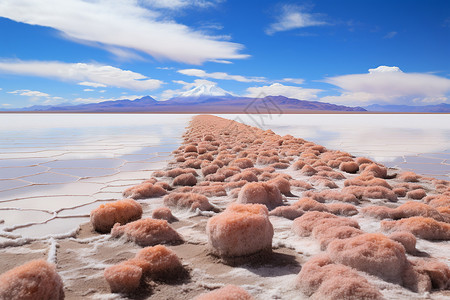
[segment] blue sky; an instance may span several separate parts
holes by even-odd
[[[150,95],[159,100],[165,100],[201,84],[214,84],[236,95],[244,96],[281,95],[299,99],[321,101],[344,105],[395,104],[424,105],[450,102],[450,1],[419,0],[286,1],[188,0],[1,0],[0,8],[0,108],[24,107],[32,105],[70,103],[76,104],[97,102],[109,99],[133,98]]]

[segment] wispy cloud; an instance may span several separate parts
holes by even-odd
[[[56,79],[64,81],[78,82],[81,85],[95,87],[105,87],[109,86],[122,88],[126,88],[134,90],[153,90],[159,88],[163,82],[155,79],[150,79],[142,74],[105,65],[80,63],[69,63],[45,61],[0,61],[0,72],[6,72],[10,73]]]
[[[305,80],[300,78],[285,78],[281,81],[286,82],[288,82],[300,85],[304,83]]]
[[[265,82],[267,78],[261,77],[249,77],[238,75],[231,75],[224,72],[218,72],[208,73],[203,70],[199,69],[184,69],[182,70],[178,70],[177,72],[184,75],[197,77],[204,78],[209,78],[223,80],[232,80],[240,82]]]
[[[275,83],[267,86],[253,87],[247,88],[246,92],[247,92],[245,96],[250,97],[275,96],[284,96],[289,98],[293,98],[301,100],[317,100],[318,98],[317,94],[323,90],[317,89],[310,89],[294,86],[290,86],[284,85],[280,83]]]
[[[375,103],[388,104],[398,104],[417,105],[434,103],[449,102],[450,96],[450,79],[426,73],[405,73],[397,67],[381,66],[370,70],[365,74],[352,74],[327,78],[325,82],[332,84],[341,88],[342,90],[341,94],[337,96],[327,96],[322,98],[323,101],[349,105],[366,105]]]
[[[292,30],[294,29],[315,26],[329,25],[323,19],[323,14],[310,13],[306,12],[304,8],[294,5],[284,5],[281,10],[281,13],[279,17],[277,22],[270,25],[265,31],[267,35],[272,35],[278,32]]]
[[[30,102],[41,102],[41,104],[51,104],[60,103],[62,99],[63,101],[64,99],[62,97],[52,96],[49,94],[39,91],[24,89],[20,89],[22,90],[18,90],[7,92],[7,93],[16,95],[29,97]]]
[[[143,3],[148,6],[156,8],[173,9],[178,9],[188,7],[196,7],[205,8],[214,6],[218,3],[222,2],[222,0],[209,1],[205,0],[142,0]]]
[[[143,5],[143,1],[127,0],[117,0],[113,1],[101,0],[94,1],[74,0],[3,0],[0,6],[0,16],[24,23],[49,27],[59,30],[66,37],[76,42],[91,42],[119,55],[123,54],[130,58],[130,51],[132,50],[150,55],[157,59],[164,59],[193,64],[200,64],[206,61],[221,59],[241,59],[249,56],[239,53],[244,47],[240,44],[234,43],[222,40],[221,37],[208,35],[172,20],[168,20],[166,14]],[[172,1],[146,1],[158,5],[163,5],[175,7],[192,1]],[[211,1],[194,1],[198,3],[208,3]]]
[[[77,104],[82,104],[97,103],[105,101],[109,101],[126,100],[133,100],[138,99],[144,97],[144,95],[126,95],[121,97],[111,98],[100,97],[96,98],[95,97],[85,98],[77,98],[73,101]]]
[[[388,33],[383,37],[386,39],[391,39],[395,37],[398,33],[399,32],[393,31]]]

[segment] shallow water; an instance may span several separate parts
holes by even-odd
[[[163,168],[169,159],[171,151],[177,148],[192,115],[106,114],[2,114],[0,120],[0,237],[10,236],[36,238],[54,234],[61,234],[73,231],[80,223],[86,221],[90,211],[103,202],[122,198],[121,191],[150,177],[151,171]],[[262,115],[258,116],[240,115],[219,115],[226,118],[239,121],[249,125],[272,130],[281,135],[289,134],[309,140],[333,149],[339,149],[360,156],[367,156],[385,164],[448,180],[450,171],[450,120],[447,115]]]

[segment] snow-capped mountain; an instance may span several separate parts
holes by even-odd
[[[179,97],[215,97],[232,96],[232,94],[220,88],[216,85],[207,85],[203,84],[198,86],[179,95]]]

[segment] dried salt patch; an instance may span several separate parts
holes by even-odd
[[[91,223],[96,231],[103,233],[108,233],[111,229],[116,223],[125,224],[128,222],[136,220],[142,217],[142,209],[141,205],[137,202],[131,199],[125,199],[114,202],[103,204],[97,208],[92,211],[90,215]]]
[[[32,299],[42,299],[57,300],[64,299],[63,283],[61,278],[58,274],[54,265],[42,260],[34,260],[6,272],[0,275],[0,298],[3,299],[17,300]]]
[[[195,300],[250,300],[254,299],[248,292],[241,288],[237,286],[232,285],[228,285],[214,291],[207,293],[201,295],[195,298]]]
[[[119,237],[124,236],[128,239],[142,246],[149,246],[161,243],[173,243],[182,241],[182,237],[170,226],[166,220],[160,220],[148,218],[135,221],[122,226],[118,223],[111,229],[111,236],[116,238]]]
[[[272,238],[274,233],[272,225],[268,217],[268,210],[264,205],[256,204],[230,204],[224,212],[209,219],[207,223],[206,230],[208,237],[208,243],[211,247],[211,251],[215,254],[224,257],[231,257],[248,255],[262,251],[271,251],[272,245]]]

